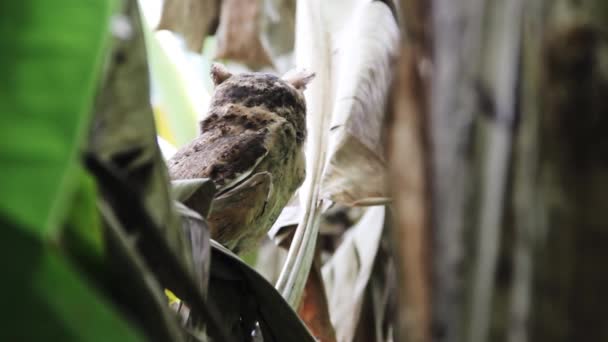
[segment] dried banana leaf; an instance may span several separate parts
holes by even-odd
[[[326,30],[309,25],[307,16],[312,15],[305,6],[301,6],[299,27],[300,31],[296,57],[299,66],[310,68],[317,73],[317,79],[310,86],[323,88],[319,95],[307,94],[309,129],[309,144],[307,148],[309,175],[313,168],[310,164],[318,162],[324,169],[320,187],[320,198],[352,206],[381,205],[390,201],[385,188],[385,176],[386,170],[382,132],[384,124],[386,103],[391,80],[392,66],[398,50],[399,29],[392,8],[382,1],[353,0],[339,3],[318,3],[318,22],[313,25],[325,26]],[[292,224],[298,210],[290,208],[285,210],[273,228],[274,235],[284,227]],[[321,142],[317,130],[330,131],[329,137]],[[318,113],[317,96],[325,102],[322,114]],[[319,44],[327,45],[326,49],[337,53],[324,55]],[[300,207],[298,215],[303,215],[304,210]],[[327,76],[322,74],[327,67]],[[322,82],[328,82],[322,86],[318,86]]]
[[[382,206],[369,207],[359,222],[347,232],[342,243],[328,262],[323,265],[322,274],[329,300],[330,316],[335,329],[338,341],[353,341],[358,325],[365,294],[374,265],[384,229],[386,208]]]
[[[385,3],[378,1],[360,1],[342,30],[334,33],[336,37],[335,41],[340,42],[336,47],[338,52],[332,63],[337,66],[337,75],[334,80],[335,96],[332,118],[328,162],[323,176],[321,196],[336,202],[351,205],[375,205],[388,202],[388,196],[385,189],[385,162],[382,132],[388,93],[392,78],[392,67],[398,50],[399,30],[396,20],[391,10]]]
[[[339,61],[334,53],[348,39],[357,41],[362,37],[347,36],[349,31],[362,32],[349,24],[364,20],[367,12],[374,16],[367,19],[375,25],[371,18],[393,24],[375,32],[375,26],[357,23],[374,34],[385,33],[388,37],[372,37],[386,43],[376,46],[366,39],[361,40],[368,43],[376,53],[372,57],[382,59],[381,66],[387,69],[397,46],[398,30],[391,10],[385,3],[365,1],[327,2],[309,0],[298,2],[295,57],[297,66],[314,71],[318,75],[306,94],[308,110],[307,119],[309,132],[306,149],[307,178],[300,190],[300,198],[302,205],[302,218],[296,230],[284,268],[276,286],[292,306],[297,307],[311,264],[319,228],[320,215],[329,203],[328,199],[339,200],[341,195],[350,204],[372,204],[385,202],[383,178],[378,180],[378,176],[384,173],[374,171],[384,167],[376,163],[369,171],[374,173],[365,175],[369,179],[356,178],[363,183],[375,178],[379,188],[364,187],[368,193],[359,192],[348,194],[344,191],[355,183],[339,186],[337,182],[343,182],[344,168],[334,161],[341,160],[336,148],[341,145],[337,139],[330,140],[329,132],[333,122],[342,124],[341,132],[360,132],[356,125],[366,127],[368,119],[349,122],[350,108],[355,108],[352,100],[336,97],[337,93],[347,96],[356,96],[368,87],[379,87],[384,91],[370,92],[383,108],[390,80],[384,72],[386,84],[380,85],[374,82],[375,72],[364,73],[370,60],[362,59],[352,65],[357,67],[341,74],[331,67]],[[379,133],[360,140],[360,146],[381,151],[380,142],[371,137],[381,137]],[[366,78],[352,80],[348,74],[356,74],[362,71]],[[340,86],[340,77],[354,84]],[[340,176],[336,176],[336,165],[342,167]],[[376,118],[376,123],[379,131],[383,120]],[[333,159],[332,155],[337,156],[330,167],[325,162]],[[353,49],[366,46],[352,42]],[[325,190],[332,187],[337,190],[331,192]],[[357,167],[347,163],[350,170]],[[354,51],[357,56],[361,51]],[[327,174],[323,176],[327,166]]]

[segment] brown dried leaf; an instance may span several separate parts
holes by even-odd
[[[298,314],[310,330],[314,337],[321,342],[336,342],[335,332],[329,317],[328,303],[320,268],[317,262],[314,262],[305,285],[304,293],[302,298],[302,302],[298,311]]]
[[[205,39],[208,35],[214,33],[219,15],[219,1],[215,0],[164,0],[161,18],[157,30],[169,30],[181,35],[185,38],[188,48],[195,52],[200,53]]]
[[[265,66],[269,66],[273,67],[273,62],[261,39],[262,0],[223,0],[221,8],[220,21],[217,33],[217,48],[216,59],[227,59],[242,63],[255,70],[257,70]]]

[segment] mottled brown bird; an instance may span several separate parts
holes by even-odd
[[[200,135],[192,142],[179,150],[168,162],[170,179],[212,178],[218,190],[208,217],[212,237],[237,253],[249,249],[265,234],[275,221],[286,204],[303,181],[305,175],[303,145],[306,135],[306,108],[303,91],[314,74],[303,71],[290,72],[281,78],[265,73],[245,73],[233,75],[220,64],[213,64],[211,70],[211,75],[216,87],[212,97],[208,115],[200,124]]]

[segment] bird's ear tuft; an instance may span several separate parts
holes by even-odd
[[[308,83],[315,77],[315,73],[311,72],[301,69],[293,69],[282,75],[282,79],[291,85],[298,90],[303,91],[305,90]]]
[[[232,72],[231,74],[224,65],[220,63],[213,63],[211,66],[210,74],[212,79],[215,86],[219,85],[232,76]]]

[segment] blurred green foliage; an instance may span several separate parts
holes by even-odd
[[[0,190],[0,211],[13,220],[38,232],[44,232],[58,227],[66,213],[69,196],[77,184],[75,174],[77,166],[74,162],[88,122],[92,100],[100,66],[102,48],[106,37],[111,8],[109,1],[92,1],[64,0],[58,1],[27,0],[23,1],[2,1],[0,6],[0,63],[4,72],[0,86],[0,134],[2,141],[0,145]]]
[[[6,309],[1,318],[0,341],[46,340],[71,341],[123,341],[140,340],[126,322],[78,273],[66,257],[71,252],[94,261],[100,259],[103,249],[95,203],[95,186],[83,171],[79,158],[88,127],[94,93],[98,83],[114,2],[107,0],[84,1],[72,0],[0,1],[0,62],[3,72],[0,84],[0,204],[0,224],[3,236],[0,240],[0,264],[3,270],[0,285]],[[81,248],[73,250],[55,243],[63,228],[67,228],[68,241],[78,241]]]

